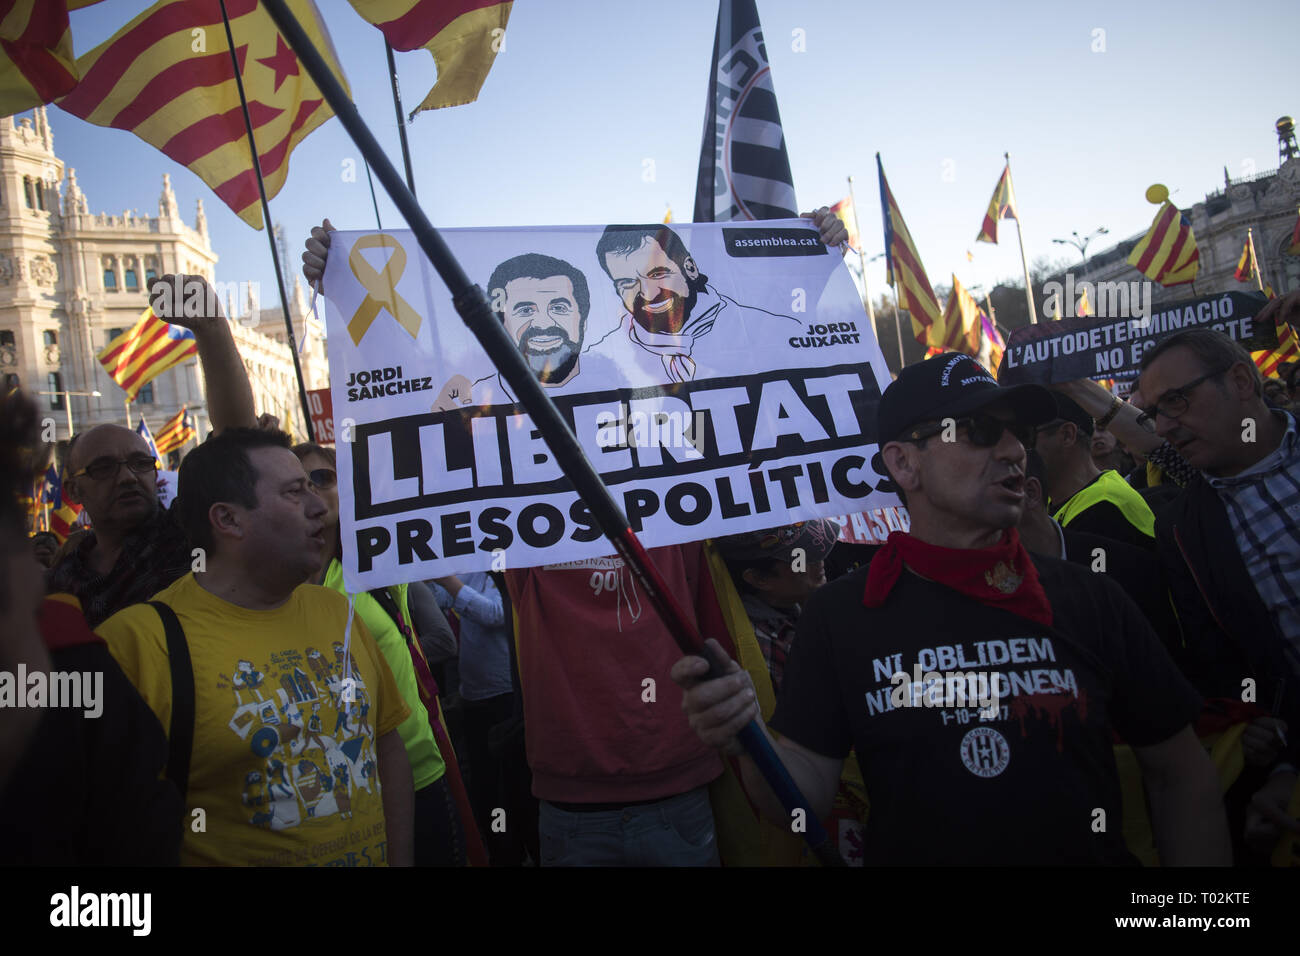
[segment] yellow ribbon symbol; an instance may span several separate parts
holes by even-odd
[[[423,318],[410,303],[397,293],[396,285],[406,266],[407,254],[399,242],[393,236],[377,233],[361,237],[353,245],[347,261],[354,274],[368,294],[349,322],[347,328],[356,346],[383,309],[387,310],[407,332],[416,338]],[[372,248],[388,248],[393,251],[382,271],[376,271],[361,254],[362,250]]]

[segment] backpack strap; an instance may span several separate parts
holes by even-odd
[[[149,605],[155,609],[163,623],[168,653],[172,692],[171,718],[168,736],[169,748],[166,777],[175,784],[184,803],[187,794],[195,721],[195,688],[191,659],[185,634],[177,616],[172,608],[163,602],[149,601]]]

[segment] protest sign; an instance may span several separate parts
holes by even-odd
[[[178,486],[178,471],[158,470],[157,475],[157,489],[160,503],[164,509],[169,508],[175,499]]]
[[[847,543],[860,544],[883,544],[893,530],[907,532],[910,528],[910,516],[904,506],[893,506],[874,509],[866,512],[859,512],[835,517],[840,526],[839,540]]]
[[[331,444],[335,443],[332,401],[329,388],[307,390],[308,405],[310,409],[313,433],[318,444]]]
[[[808,221],[785,220],[739,228],[721,224],[447,230],[441,234],[468,274],[482,285],[494,310],[646,546],[658,546],[897,504],[895,495],[878,492],[872,468],[876,409],[888,372],[838,250],[827,250]],[[345,579],[349,591],[473,570],[559,563],[612,554],[612,549],[467,327],[409,232],[333,232],[325,277],[326,317],[337,447]]]
[[[1257,324],[1254,319],[1268,301],[1261,294],[1232,292],[1155,306],[1147,317],[1069,318],[1014,329],[1008,342],[998,377],[1002,385],[1049,384],[1087,378],[1135,379],[1144,352],[1162,339],[1188,328],[1210,328],[1229,335],[1249,351],[1276,348],[1276,330],[1271,323]]]

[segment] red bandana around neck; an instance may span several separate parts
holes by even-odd
[[[1011,527],[997,546],[980,549],[952,549],[929,544],[905,532],[893,531],[870,565],[862,602],[866,607],[878,607],[883,604],[907,565],[919,575],[951,588],[989,606],[1000,608],[1046,626],[1052,625],[1052,609],[1038,578],[1037,572],[1015,529]]]

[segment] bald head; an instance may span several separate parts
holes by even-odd
[[[69,450],[66,462],[65,496],[85,508],[98,535],[113,537],[127,534],[154,516],[158,512],[157,480],[153,456],[143,438],[131,429],[116,424],[102,424],[77,435]],[[87,468],[94,470],[96,475],[85,473]]]
[[[71,474],[85,467],[86,463],[101,455],[112,454],[121,457],[134,452],[148,453],[149,449],[143,438],[133,430],[117,424],[101,424],[74,435],[68,449],[65,464],[66,471]]]

